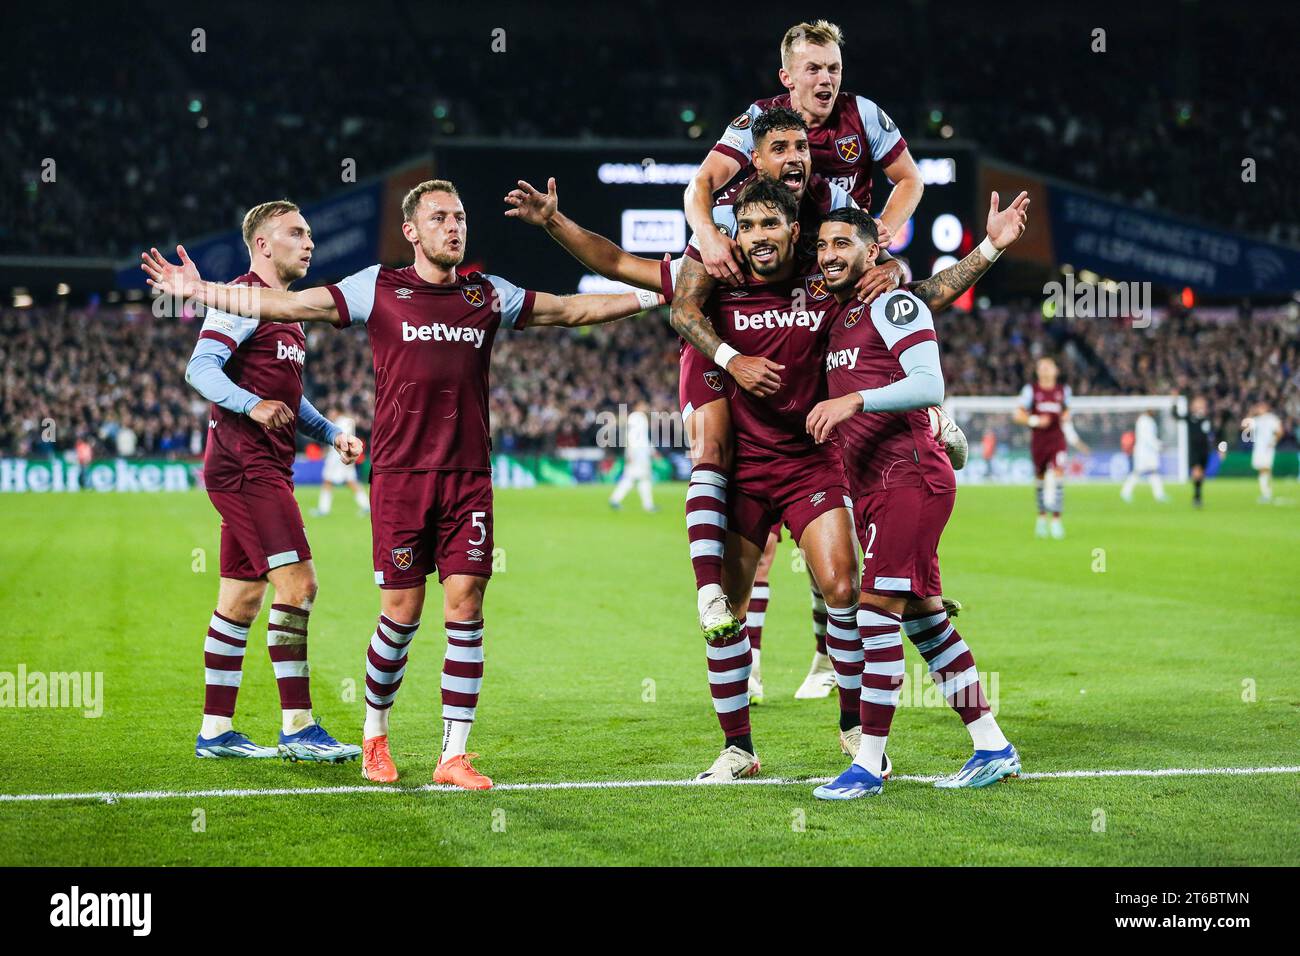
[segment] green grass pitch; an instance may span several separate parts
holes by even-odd
[[[839,772],[834,702],[792,700],[811,653],[807,587],[786,542],[776,560],[762,662],[768,700],[753,716],[765,777],[799,782],[728,786],[427,792],[440,730],[438,691],[443,642],[435,587],[393,716],[392,743],[403,778],[393,793],[267,794],[256,791],[364,785],[358,767],[197,760],[192,756],[202,699],[201,643],[217,589],[217,520],[203,493],[160,495],[0,496],[0,672],[103,672],[103,716],[91,719],[74,710],[0,707],[0,794],[162,791],[165,797],[0,802],[0,865],[389,864],[1292,864],[1300,863],[1300,773],[1120,778],[1023,778],[977,792],[941,792],[921,781],[895,780],[880,798],[830,805],[812,799],[809,779]],[[1295,767],[1300,764],[1300,648],[1295,639],[1296,588],[1300,580],[1300,493],[1289,480],[1278,487],[1292,502],[1257,507],[1253,482],[1210,483],[1204,512],[1193,512],[1184,486],[1162,507],[1140,488],[1135,505],[1123,506],[1113,485],[1069,488],[1066,541],[1035,541],[1029,488],[963,487],[942,548],[945,589],[968,607],[957,623],[983,672],[996,672],[999,719],[1031,772],[1114,769]],[[497,492],[496,526],[506,565],[488,590],[484,696],[470,745],[499,784],[687,779],[710,763],[721,744],[707,689],[677,485],[657,488],[661,513],[609,512],[600,487]],[[306,519],[322,586],[310,627],[316,714],[341,739],[360,742],[362,656],[377,613],[367,523],[340,494],[332,517]],[[901,707],[888,745],[899,775],[950,773],[968,756],[969,739],[946,705]],[[264,646],[265,613],[251,635],[236,725],[260,742],[275,740],[279,703]],[[907,647],[909,683],[920,657]],[[206,571],[196,570],[196,549],[206,549]],[[316,490],[301,492],[306,513]]]

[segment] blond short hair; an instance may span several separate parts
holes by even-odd
[[[277,200],[260,204],[249,209],[243,220],[242,229],[243,239],[251,255],[254,254],[254,239],[258,231],[268,220],[287,213],[299,211],[299,207],[294,203],[288,200]]]
[[[458,197],[458,192],[454,184],[450,180],[434,179],[422,182],[411,189],[403,199],[401,207],[405,221],[410,222],[414,220],[420,199],[427,193],[436,192],[444,192]]]
[[[795,45],[800,42],[821,46],[833,44],[842,48],[844,40],[843,33],[839,26],[824,19],[820,19],[812,23],[802,22],[790,28],[783,37],[780,50],[782,67],[788,69]]]

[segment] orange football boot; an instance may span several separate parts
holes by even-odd
[[[477,753],[469,753],[451,757],[438,764],[433,776],[433,783],[454,785],[468,790],[487,790],[493,786],[492,780],[478,771],[471,765],[470,760],[479,756]]]
[[[387,735],[383,735],[363,740],[363,748],[362,777],[377,782],[395,782],[400,778],[389,751]]]

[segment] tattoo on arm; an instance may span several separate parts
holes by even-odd
[[[703,309],[715,286],[715,280],[707,274],[703,265],[688,256],[683,262],[674,286],[670,317],[671,325],[685,340],[703,354],[712,359],[722,341]]]
[[[925,302],[933,312],[947,307],[976,282],[990,267],[992,263],[976,248],[958,263],[945,269],[934,275],[913,284],[911,288],[912,293]]]

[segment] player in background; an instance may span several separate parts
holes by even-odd
[[[654,449],[651,441],[648,405],[639,401],[627,417],[623,471],[609,500],[610,507],[620,511],[622,502],[635,483],[644,512],[653,513],[658,510],[654,504],[652,490],[653,475],[652,468]]]
[[[141,256],[152,287],[267,322],[324,321],[340,327],[364,322],[370,339],[376,376],[375,416],[372,437],[372,534],[375,580],[381,591],[381,613],[367,650],[363,776],[388,783],[399,778],[388,744],[389,714],[404,675],[410,644],[421,623],[428,574],[436,571],[443,588],[443,613],[447,643],[442,680],[444,732],[434,783],[486,790],[493,782],[474,768],[466,748],[479,697],[483,672],[483,598],[491,571],[493,520],[488,399],[491,348],[498,329],[533,325],[586,326],[629,316],[663,301],[653,293],[559,296],[522,289],[495,275],[457,273],[466,249],[467,217],[454,184],[435,179],[415,186],[402,201],[403,234],[413,248],[414,264],[398,270],[374,265],[331,285],[298,292],[260,289],[257,296],[238,296],[239,289],[203,281],[182,250],[182,266],[172,266],[154,250]]]
[[[1268,401],[1261,401],[1254,406],[1250,416],[1242,420],[1243,434],[1253,442],[1251,465],[1257,472],[1260,491],[1257,503],[1269,505],[1272,501],[1272,472],[1277,443],[1282,438],[1283,430],[1281,420],[1272,412]]]
[[[825,20],[791,26],[781,41],[778,77],[787,92],[772,98],[758,100],[736,117],[707,156],[685,193],[686,220],[700,240],[701,257],[709,276],[733,286],[744,283],[743,259],[732,236],[719,234],[710,228],[714,194],[731,182],[750,161],[754,147],[753,126],[761,113],[773,107],[787,107],[801,114],[809,129],[812,169],[849,193],[861,209],[870,210],[872,191],[872,164],[877,162],[894,185],[880,216],[883,245],[900,232],[916,209],[924,189],[923,180],[900,132],[888,115],[869,98],[841,92],[843,34],[838,26]],[[886,274],[875,270],[863,279],[870,284],[867,295],[893,288]]]
[[[293,486],[296,430],[331,446],[344,460],[355,461],[362,443],[322,416],[303,395],[302,376],[307,341],[300,325],[260,326],[257,322],[209,308],[185,374],[190,385],[212,404],[204,464],[204,485],[221,519],[220,580],[217,606],[210,620],[205,643],[205,703],[195,756],[224,758],[283,756],[295,760],[339,762],[357,758],[361,748],[335,740],[313,719],[307,653],[308,620],[317,592],[317,580]],[[309,226],[296,205],[284,200],[253,206],[243,219],[243,237],[250,254],[249,270],[234,284],[285,291],[308,271],[314,246]],[[232,726],[249,631],[262,608],[269,580],[275,592],[268,623],[267,642],[281,700],[282,722],[278,748],[258,746]]]
[[[1049,356],[1037,361],[1035,382],[1024,386],[1019,396],[1019,404],[1013,415],[1014,423],[1028,426],[1031,430],[1030,452],[1035,474],[1035,485],[1038,515],[1035,531],[1036,537],[1046,537],[1049,532],[1047,513],[1051,511],[1050,535],[1057,539],[1065,537],[1061,516],[1063,508],[1065,463],[1067,443],[1083,453],[1089,451],[1070,422],[1069,404],[1071,393],[1069,387],[1058,383],[1058,366]]]
[[[332,449],[327,453],[322,470],[322,479],[317,508],[312,511],[315,516],[327,516],[331,511],[334,485],[346,484],[352,493],[360,515],[369,515],[370,509],[368,494],[358,481],[357,468],[355,461],[345,463],[336,450]],[[337,425],[347,436],[355,436],[356,420],[336,409],[333,419]]]
[[[1186,421],[1188,434],[1188,460],[1190,476],[1193,483],[1193,506],[1199,510],[1203,505],[1203,485],[1211,451],[1215,443],[1215,427],[1208,414],[1208,405],[1204,396],[1196,396],[1191,401],[1188,415],[1178,413],[1178,417]]]
[[[1153,413],[1149,410],[1141,412],[1135,423],[1131,470],[1121,489],[1121,499],[1128,504],[1132,502],[1134,489],[1141,478],[1145,477],[1150,483],[1155,501],[1163,503],[1168,500],[1159,474],[1161,445],[1157,423]]]
[[[833,212],[819,230],[819,265],[839,308],[832,312],[825,364],[829,397],[810,411],[805,427],[816,442],[836,441],[853,497],[856,529],[864,558],[858,620],[864,663],[861,690],[861,743],[852,764],[836,780],[813,791],[817,798],[843,800],[879,794],[884,786],[880,768],[905,671],[901,627],[926,660],[933,678],[970,733],[975,753],[956,774],[937,783],[946,787],[980,787],[1020,771],[1019,756],[1003,735],[982,692],[974,658],[943,609],[937,547],[957,497],[954,473],[928,411],[943,402],[944,382],[937,339],[928,303],[907,290],[893,291],[866,307],[852,298],[855,279],[873,262],[878,249],[875,221],[858,210]],[[988,234],[964,267],[980,274],[1024,231],[1028,200],[1024,194],[999,213],[995,195],[988,222]]]

